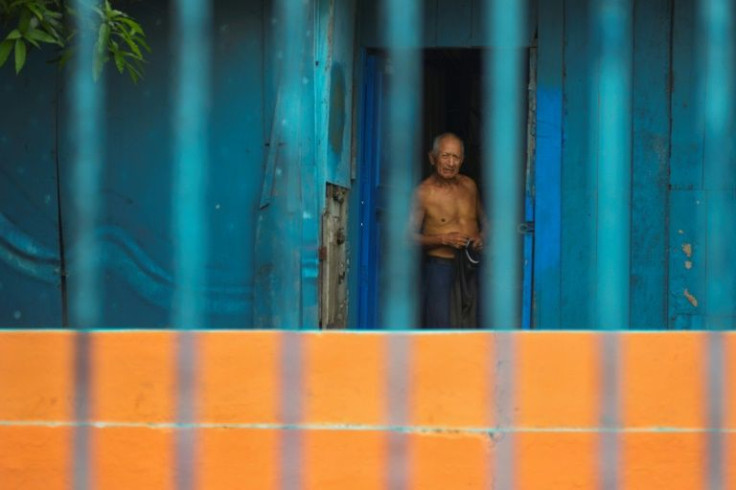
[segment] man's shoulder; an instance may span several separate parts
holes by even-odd
[[[420,195],[423,194],[427,193],[433,186],[433,182],[431,177],[428,177],[421,181],[417,186],[415,190],[416,193]]]
[[[466,175],[460,174],[458,176],[460,180],[460,184],[464,187],[474,190],[477,189],[477,185],[475,181],[470,177]]]

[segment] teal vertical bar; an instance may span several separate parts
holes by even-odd
[[[486,294],[484,304],[484,317],[490,320],[491,328],[504,329],[519,328],[521,323],[522,236],[517,229],[523,218],[523,180],[525,169],[525,151],[523,147],[524,96],[527,89],[523,74],[525,41],[524,36],[524,23],[527,14],[526,2],[515,0],[488,0],[485,5],[486,44],[491,48],[486,52],[484,97],[486,114],[484,132],[487,143],[483,163],[486,169],[484,173],[484,187],[491,229],[486,239],[489,245],[485,248],[491,261],[485,271]]]
[[[89,329],[99,326],[102,298],[100,292],[100,245],[94,233],[99,222],[101,204],[99,199],[102,167],[103,138],[104,134],[102,120],[104,93],[104,77],[96,83],[93,78],[95,45],[97,30],[89,27],[88,20],[97,18],[95,11],[96,1],[73,0],[70,6],[76,13],[77,44],[70,77],[70,111],[68,115],[68,125],[71,129],[71,147],[75,149],[72,158],[73,171],[72,188],[72,214],[73,246],[69,253],[69,311],[70,325],[76,329],[74,363],[74,414],[76,423],[73,438],[73,465],[72,488],[83,490],[92,488],[93,472],[90,464],[92,457],[90,430],[92,400],[89,393],[93,375],[90,364],[91,348]]]
[[[273,211],[279,226],[279,237],[272,256],[275,271],[283,288],[271,292],[277,309],[273,312],[278,319],[274,326],[290,330],[316,326],[316,315],[309,315],[308,310],[317,306],[316,284],[318,265],[316,258],[318,235],[318,219],[316,192],[324,192],[323,188],[317,188],[313,141],[314,124],[314,75],[313,62],[315,25],[311,22],[310,9],[316,8],[312,2],[280,0],[275,3],[275,16],[272,20],[276,36],[276,62],[279,99],[274,117],[278,130],[272,134],[271,146],[278,148],[275,164]],[[286,427],[280,434],[279,488],[286,490],[303,488],[304,466],[303,431],[297,427],[303,420],[303,368],[305,356],[302,333],[293,331],[284,333],[281,338],[281,353],[279,358],[281,395],[279,418]]]
[[[204,209],[207,180],[210,82],[210,8],[208,0],[177,0],[175,8],[177,26],[173,45],[177,47],[177,68],[174,83],[175,111],[173,115],[174,143],[173,209],[174,263],[176,281],[174,297],[173,324],[176,328],[185,329],[202,327],[203,294],[205,275],[207,224]]]
[[[732,162],[734,125],[734,46],[733,24],[734,8],[732,0],[701,0],[699,4],[700,62],[702,77],[699,87],[702,93],[705,134],[703,181],[707,208],[706,231],[706,329],[719,330],[734,327],[735,269],[733,265],[734,254],[730,250],[735,236],[734,211],[734,191],[736,187]],[[724,334],[718,331],[709,333],[706,348],[708,363],[706,374],[708,427],[706,485],[708,489],[721,490],[725,488],[726,474],[725,463],[726,443],[723,431],[726,404],[725,387],[729,385]]]
[[[632,124],[632,7],[631,0],[598,0],[595,20],[600,38],[599,52],[597,57],[599,118],[597,123],[598,139],[597,163],[597,191],[598,198],[597,215],[597,294],[596,323],[598,328],[611,329],[627,328],[629,323],[630,305],[629,279],[630,275],[631,186]]]
[[[418,184],[415,172],[416,162],[421,158],[418,145],[421,125],[422,67],[421,63],[422,3],[416,0],[385,0],[384,11],[386,43],[389,47],[387,108],[389,114],[386,129],[388,154],[381,156],[381,165],[385,170],[388,179],[386,200],[388,204],[387,233],[384,245],[387,256],[380,280],[382,294],[383,314],[382,322],[388,329],[400,329],[416,327],[417,321],[417,301],[419,293],[415,246],[410,242],[409,225],[413,188]]]
[[[174,158],[172,204],[174,248],[174,270],[175,284],[172,315],[172,323],[179,331],[177,349],[177,396],[176,419],[177,424],[174,478],[176,489],[191,489],[195,487],[196,475],[196,451],[195,374],[197,367],[197,346],[195,329],[203,327],[203,307],[204,303],[207,225],[204,207],[207,184],[211,55],[210,38],[211,7],[209,0],[177,0],[173,5],[175,22],[172,43],[176,48],[176,67],[173,90],[175,100],[172,124],[174,135]]]
[[[384,195],[377,197],[386,200],[388,210],[385,239],[379,246],[379,256],[385,252],[385,260],[380,260],[379,285],[381,306],[379,323],[391,330],[408,329],[417,326],[419,287],[416,250],[410,239],[409,226],[413,191],[418,182],[415,172],[420,155],[419,146],[419,132],[421,127],[422,73],[421,55],[423,24],[422,3],[418,0],[383,0],[382,9],[385,44],[388,48],[388,60],[385,66],[387,86],[385,101],[388,116],[378,140],[385,137],[387,154],[379,155],[378,183],[385,179]],[[408,420],[407,398],[411,347],[410,337],[403,334],[395,333],[386,337],[388,358],[386,382],[388,426],[404,427]],[[390,431],[387,446],[385,488],[411,488],[412,470],[407,435],[400,431]]]
[[[522,0],[487,0],[484,4],[485,44],[490,47],[485,53],[484,119],[485,151],[483,157],[485,202],[491,230],[486,230],[486,256],[490,259],[484,273],[484,317],[494,329],[513,329],[521,327],[523,239],[517,228],[523,220],[524,180],[526,165],[526,153],[523,147],[526,83],[523,70],[525,59],[527,3]],[[495,485],[499,488],[515,488],[516,438],[513,433],[515,392],[513,363],[507,362],[515,351],[515,337],[507,332],[496,334],[494,350],[500,354],[496,370],[495,389],[497,396],[494,417],[501,432],[505,434],[501,443],[497,444],[492,467]]]
[[[733,259],[736,255],[729,253],[734,235],[734,192],[736,181],[732,162],[734,146],[734,75],[733,71],[734,49],[733,20],[734,10],[732,0],[702,0],[700,4],[700,31],[702,35],[700,62],[702,77],[701,88],[705,105],[703,112],[705,127],[704,187],[707,203],[707,245],[706,284],[707,328],[712,329],[734,328],[734,272]]]
[[[633,48],[632,25],[633,5],[631,0],[599,0],[595,3],[591,25],[599,37],[593,63],[597,78],[591,88],[592,100],[599,108],[599,116],[593,127],[594,133],[590,140],[599,142],[591,164],[597,166],[588,174],[598,179],[590,184],[597,194],[596,266],[595,327],[613,331],[628,328],[630,315],[630,276],[632,116],[632,76]],[[618,333],[606,332],[600,336],[602,398],[599,424],[603,430],[599,445],[600,486],[606,490],[616,490],[619,486],[620,439],[618,432],[620,428],[620,349]]]

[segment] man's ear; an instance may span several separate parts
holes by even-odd
[[[431,151],[429,152],[428,153],[428,159],[431,166],[433,166],[435,165],[435,161],[433,152]]]

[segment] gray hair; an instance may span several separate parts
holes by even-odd
[[[436,156],[438,154],[441,141],[446,138],[451,138],[455,139],[460,143],[462,152],[464,156],[464,143],[462,139],[455,134],[451,132],[446,132],[436,136],[433,141],[432,154]]]

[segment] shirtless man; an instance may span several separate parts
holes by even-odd
[[[412,221],[415,242],[422,246],[424,254],[422,308],[422,325],[429,328],[477,327],[477,306],[475,299],[477,291],[477,278],[472,274],[461,277],[468,280],[473,293],[472,302],[472,320],[458,320],[458,302],[462,301],[467,306],[466,298],[458,298],[457,279],[466,247],[477,252],[483,248],[482,224],[484,215],[476,184],[472,179],[459,173],[464,157],[464,146],[460,138],[451,133],[445,133],[436,137],[428,159],[434,168],[434,173],[420,184],[415,191]]]

